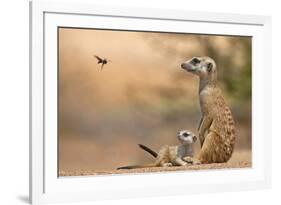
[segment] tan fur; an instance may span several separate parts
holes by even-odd
[[[192,132],[187,131],[183,130],[185,131],[180,131],[178,134],[178,138],[181,144],[177,146],[170,146],[166,145],[161,148],[157,155],[155,163],[143,165],[137,165],[127,166],[116,168],[119,169],[131,169],[138,168],[157,167],[178,166],[183,166],[188,164],[187,162],[182,159],[187,156],[193,157],[193,145],[197,138]],[[188,136],[184,137],[183,134],[188,132]],[[147,151],[147,149],[144,150]]]
[[[182,160],[182,156],[178,154],[178,146],[168,146],[166,145],[161,148],[158,154],[158,156],[155,163],[156,166],[176,166],[182,166],[188,164]]]
[[[200,105],[202,114],[202,118],[199,125],[199,137],[201,144],[201,149],[199,153],[198,159],[200,163],[218,163],[227,162],[230,158],[232,154],[234,148],[235,138],[235,130],[234,121],[231,112],[224,99],[220,90],[217,85],[217,75],[216,64],[211,58],[207,57],[196,57],[197,60],[192,59],[182,64],[182,68],[194,74],[199,76],[200,80],[199,92],[200,100]],[[186,158],[186,161],[190,161],[190,158]],[[208,66],[211,67],[210,71],[208,70]],[[211,62],[212,66],[209,66]]]

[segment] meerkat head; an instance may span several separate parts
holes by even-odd
[[[202,79],[216,80],[217,74],[216,68],[216,64],[214,60],[209,57],[194,57],[181,64],[181,67],[187,71],[194,74],[199,76]]]
[[[183,131],[179,131],[177,135],[177,136],[179,140],[182,144],[192,144],[196,142],[197,138],[192,132],[185,130],[181,130]]]

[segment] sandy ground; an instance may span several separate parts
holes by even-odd
[[[160,167],[146,168],[127,170],[112,170],[96,171],[92,170],[84,171],[86,170],[81,171],[77,170],[78,171],[66,171],[62,170],[58,173],[60,177],[67,176],[76,176],[97,175],[117,174],[136,173],[158,172],[177,171],[199,170],[218,169],[226,169],[233,168],[231,169],[240,168],[249,168],[252,166],[251,159],[251,152],[249,151],[240,151],[235,153],[234,153],[231,159],[226,163],[216,163],[212,164],[194,165],[184,166],[164,167]]]

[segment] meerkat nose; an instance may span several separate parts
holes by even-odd
[[[184,63],[183,64],[182,62],[181,67],[184,68]]]

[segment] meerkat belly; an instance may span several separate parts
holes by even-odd
[[[200,103],[200,107],[202,114],[211,114],[214,109],[214,105],[215,107],[218,103],[217,101],[218,97],[218,93],[217,89],[211,87],[207,87],[201,91],[199,95]]]

